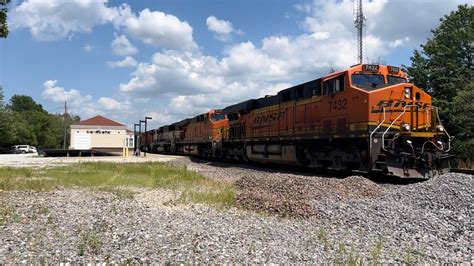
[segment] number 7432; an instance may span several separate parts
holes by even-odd
[[[339,111],[347,109],[347,99],[343,98],[345,99],[342,99],[332,100],[328,102],[329,104],[329,112],[334,111]]]

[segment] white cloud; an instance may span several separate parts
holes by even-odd
[[[158,11],[150,11],[149,9],[145,9],[140,12],[138,17],[134,16],[130,17],[125,20],[125,27],[127,32],[132,36],[142,41],[147,44],[157,46],[165,49],[182,50],[193,50],[197,49],[197,46],[193,39],[193,28],[185,21],[181,21],[175,16]]]
[[[147,103],[151,100],[150,98],[142,97],[137,97],[139,98],[135,98],[132,100],[136,103],[143,104],[143,103]]]
[[[107,0],[70,0],[66,1],[60,0],[26,0],[9,12],[9,24],[13,30],[21,28],[28,28],[35,39],[42,41],[53,41],[70,37],[75,33],[90,33],[94,26],[104,24],[110,22],[117,26],[127,17],[131,15],[130,7],[126,4],[116,7],[111,8],[107,6]]]
[[[240,35],[244,33],[240,30],[235,30],[231,22],[219,19],[214,16],[209,16],[206,20],[206,22],[208,29],[216,34],[215,37],[218,39],[222,41],[226,41],[230,39],[232,33],[236,33]]]
[[[130,103],[127,101],[125,101],[121,102],[109,97],[100,97],[98,101],[98,103],[102,105],[102,107],[106,110],[115,110],[122,111],[130,109]]]
[[[297,4],[294,6],[296,9],[297,10],[304,13],[310,13],[312,8],[311,4],[310,3],[307,3],[303,4]]]
[[[115,34],[115,37],[111,44],[112,50],[114,54],[122,56],[131,55],[138,53],[138,49],[134,46],[133,46],[125,35],[119,35]]]
[[[45,99],[50,100],[54,102],[66,102],[64,101],[73,102],[82,102],[92,100],[90,95],[83,96],[79,91],[74,89],[68,90],[58,86],[56,86],[58,80],[48,80],[43,83],[43,88],[42,97]]]
[[[83,48],[86,53],[88,53],[92,52],[92,51],[94,47],[92,45],[86,44]]]
[[[217,61],[214,57],[208,57],[188,52],[168,51],[160,53],[154,53],[151,63],[140,63],[132,75],[132,79],[127,83],[120,85],[120,91],[137,93],[141,95],[152,96],[158,95],[164,93],[177,93],[186,94],[207,91],[216,91],[224,85],[221,75],[217,72],[221,71]]]
[[[67,102],[68,112],[84,117],[102,114],[100,115],[113,116],[119,114],[123,116],[129,115],[131,113],[130,109],[131,105],[128,100],[120,101],[110,97],[100,97],[96,102],[91,95],[83,95],[79,90],[71,89],[69,90],[59,86],[57,86],[57,80],[48,80],[43,83],[43,88],[42,97],[46,100],[57,103],[61,103]]]
[[[404,45],[410,41],[410,38],[408,37],[404,37],[406,38],[398,39],[397,39],[389,43],[389,47],[392,48],[396,48]]]
[[[206,96],[202,94],[187,96],[181,96],[183,95],[177,96],[172,98],[169,105],[172,109],[173,114],[188,116],[193,116],[208,111],[212,106],[209,100]]]
[[[137,66],[138,63],[137,62],[134,58],[130,56],[126,56],[123,60],[119,61],[115,61],[113,62],[109,61],[108,60],[107,65],[112,68],[117,68],[132,67]]]

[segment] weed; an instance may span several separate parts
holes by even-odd
[[[352,248],[348,258],[347,263],[350,266],[358,266],[358,265],[362,266],[363,264],[363,260],[361,256],[359,254],[355,253],[354,248]]]
[[[337,252],[337,256],[334,263],[336,264],[334,265],[342,265],[345,257],[346,255],[346,249],[344,244],[343,243],[339,243]]]
[[[320,228],[319,232],[318,233],[318,239],[321,240],[326,240],[327,238],[327,232],[324,228]]]
[[[373,265],[378,265],[380,264],[381,254],[383,248],[383,244],[381,239],[379,239],[375,245],[372,248],[370,252],[372,257],[372,261]]]
[[[317,234],[318,239],[322,241],[323,241],[324,247],[324,251],[327,251],[332,248],[332,246],[328,239],[328,235],[326,230],[324,228],[320,228]]]
[[[181,193],[179,200],[184,203],[189,202],[200,203],[207,204],[225,206],[230,206],[234,204],[235,200],[235,190],[231,185],[222,183],[217,183],[209,184],[205,187],[197,188],[189,188]]]
[[[126,189],[110,187],[99,187],[98,190],[100,191],[107,192],[111,193],[115,195],[117,199],[133,199],[136,193],[130,190]]]
[[[44,206],[40,207],[37,209],[37,213],[40,215],[43,215],[48,213],[49,211],[50,210],[46,207],[42,207]]]
[[[99,236],[99,231],[98,229],[95,225],[92,229],[83,234],[82,239],[79,245],[79,250],[78,255],[82,256],[84,255],[86,250],[90,253],[96,255],[100,253],[100,250],[102,246],[102,243]]]
[[[19,220],[19,216],[18,215],[15,211],[14,207],[7,205],[4,204],[0,205],[0,226],[6,224],[10,222],[16,222]]]
[[[409,265],[410,264],[420,263],[426,255],[423,251],[419,250],[412,246],[406,250],[404,257],[404,262]]]

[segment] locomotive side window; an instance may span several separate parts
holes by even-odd
[[[288,92],[284,92],[282,95],[282,102],[286,102],[291,101],[291,91],[286,91]]]
[[[297,98],[298,100],[304,98],[304,88],[301,84],[301,86],[298,86],[297,89]]]
[[[344,91],[344,75],[342,75],[332,79],[325,82],[324,83],[323,88],[324,86],[324,95],[334,94],[335,93]]]
[[[239,117],[237,113],[232,113],[234,114],[228,114],[228,117],[229,121],[234,121],[239,119]]]
[[[225,118],[225,114],[212,114],[210,118],[213,122],[220,121],[220,120],[224,120]]]
[[[302,98],[310,98],[314,96],[320,96],[321,94],[321,79],[319,79],[303,84],[303,93],[304,97]]]

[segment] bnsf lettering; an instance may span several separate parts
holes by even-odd
[[[254,122],[255,124],[264,123],[268,123],[280,120],[285,116],[285,112],[284,111],[277,113],[273,113],[261,116],[259,116],[255,117]]]
[[[377,107],[383,107],[388,108],[386,107],[391,107],[391,106],[393,102],[393,100],[381,100],[377,105]]]
[[[395,101],[390,99],[391,100],[380,100],[377,104],[378,108],[374,108],[372,109],[372,113],[380,113],[384,112],[382,108],[398,108],[400,109],[396,109],[386,110],[386,112],[403,112],[403,107],[407,106],[407,102],[403,100],[399,100]],[[415,101],[414,105],[421,109],[424,109],[430,106],[428,103],[416,102]]]

